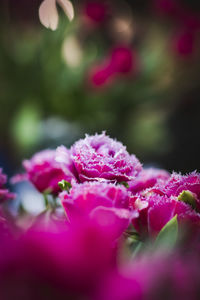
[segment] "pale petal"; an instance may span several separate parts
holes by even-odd
[[[57,28],[59,19],[56,4],[56,0],[44,0],[41,4],[39,10],[39,15],[40,21],[46,28],[50,28],[52,30],[56,30]]]
[[[73,20],[74,16],[74,9],[72,3],[68,0],[57,0],[57,1],[62,8],[65,13],[71,22]]]

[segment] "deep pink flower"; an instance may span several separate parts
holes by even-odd
[[[137,200],[141,203],[148,203],[140,213],[139,219],[134,219],[133,223],[136,229],[140,232],[147,232],[154,235],[154,234],[158,233],[167,222],[176,215],[180,223],[187,223],[188,225],[195,226],[199,227],[200,223],[200,175],[195,172],[191,173],[191,174],[183,176],[179,174],[173,173],[167,181],[163,182],[159,182],[153,187],[146,190],[142,195],[140,194],[136,195],[132,198],[130,203],[133,208],[136,209]]]
[[[113,48],[110,55],[101,63],[92,70],[91,75],[91,82],[92,82],[94,86],[100,86],[111,82],[117,78],[119,76],[126,76],[130,74],[135,75],[135,74],[138,70],[138,64],[136,54],[134,50],[127,46],[120,46],[120,45]]]
[[[197,201],[198,203],[200,200],[200,174],[196,172],[193,172],[187,175],[184,175],[178,174],[174,172],[170,177],[164,184],[162,183],[158,183],[158,184],[155,188],[155,192],[160,194],[163,195],[163,194],[169,196],[167,197],[174,196],[176,197],[179,196],[181,192],[185,191],[189,191],[194,194],[196,195]]]
[[[56,194],[60,191],[58,184],[59,181],[64,180],[71,182],[74,177],[73,170],[73,165],[70,159],[70,152],[66,148],[65,156],[67,167],[64,172],[59,163],[55,160],[56,152],[55,150],[44,150],[40,152],[35,154],[30,160],[23,161],[23,165],[27,173],[23,176],[18,175],[13,178],[11,182],[15,183],[24,179],[28,180],[41,192],[45,192],[47,191],[51,193]]]
[[[108,10],[109,12],[108,6],[102,1],[87,1],[84,8],[84,12],[87,18],[91,21],[98,24],[99,23],[101,23],[105,21],[108,15]]]
[[[89,217],[96,220],[107,231],[111,229],[113,233],[115,231],[114,237],[118,237],[127,228],[129,224],[131,219],[138,216],[137,211],[129,211],[129,193],[125,187],[121,186],[117,186],[113,184],[108,183],[92,182],[86,182],[82,184],[74,184],[69,194],[67,192],[63,192],[59,195],[60,199],[68,217],[71,221],[79,219],[84,216]]]
[[[176,33],[176,35],[173,41],[175,51],[180,55],[183,56],[190,56],[193,52],[194,51],[195,35],[193,31],[189,30],[185,30],[179,33]]]
[[[131,155],[127,152],[126,147],[119,142],[112,139],[103,132],[102,134],[97,134],[93,136],[86,135],[85,139],[81,139],[72,146],[71,151],[72,155],[71,157],[75,167],[80,182],[89,181],[100,181],[117,182],[121,182],[131,180],[136,177],[141,170],[141,165],[135,155]],[[58,148],[58,154],[56,159],[65,163],[64,155],[60,156],[60,148]],[[64,154],[64,147],[62,147],[62,151]]]
[[[14,239],[9,238],[1,242],[0,257],[0,294],[2,300],[23,299],[21,300],[50,299],[56,299],[60,300],[69,299],[92,299],[92,295],[102,276],[115,266],[115,256],[116,250],[110,237],[108,232],[104,232],[100,226],[91,220],[81,224],[65,225],[50,223],[45,227],[40,224],[36,225],[26,233],[22,234]]]
[[[114,48],[113,49],[111,55],[110,66],[112,67],[113,71],[117,73],[121,73],[125,74],[131,72],[133,69],[135,55],[132,49],[126,46],[118,46]]]
[[[151,168],[146,168],[148,169],[143,169],[137,177],[137,178],[129,182],[129,189],[134,195],[137,193],[142,191],[146,189],[154,186],[157,182],[162,181],[162,182],[167,180],[170,176],[170,174],[166,171],[161,169]]]
[[[169,16],[174,18],[178,16],[179,16],[180,13],[182,9],[180,4],[179,1],[180,0],[154,0],[154,4],[157,11],[159,13],[163,15]]]
[[[135,260],[131,263],[124,264],[113,272],[107,275],[102,282],[101,287],[95,300],[107,300],[111,299],[120,300],[128,300],[132,299],[139,300],[160,300],[164,294],[164,299],[168,300],[173,299],[199,299],[199,293],[200,276],[199,265],[199,259],[195,254],[195,257],[183,257],[177,254],[175,255],[167,255],[163,253],[158,255],[147,255]]]
[[[15,198],[15,194],[11,193],[8,189],[6,189],[5,185],[7,181],[7,176],[4,174],[3,173],[1,167],[0,170],[0,203],[1,203],[5,201],[10,199],[14,199]]]
[[[105,86],[106,85],[111,83],[114,79],[115,72],[113,70],[107,62],[105,64],[105,62],[97,66],[96,66],[92,69],[91,73],[91,77],[90,79],[93,85],[97,87]]]

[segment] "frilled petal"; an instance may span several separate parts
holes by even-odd
[[[88,181],[95,181],[93,180],[101,181],[106,180],[104,181],[117,182],[128,181],[136,177],[141,170],[141,164],[134,155],[130,155],[122,144],[112,139],[103,132],[102,134],[91,136],[86,135],[85,139],[80,140],[73,145],[71,149],[72,153],[72,158],[80,180],[81,182]]]

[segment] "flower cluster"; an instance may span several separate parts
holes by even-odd
[[[200,210],[200,174],[194,172],[188,175],[183,175],[175,173],[171,174],[164,170],[151,168],[144,169],[136,157],[128,153],[125,147],[119,142],[112,139],[103,132],[77,141],[70,149],[60,145],[57,150],[45,150],[36,154],[29,160],[25,160],[23,164],[26,172],[22,177],[18,175],[15,180],[25,178],[34,184],[38,191],[51,194],[55,202],[54,206],[49,205],[44,212],[37,217],[34,222],[19,223],[20,214],[14,225],[3,214],[1,218],[0,235],[1,244],[0,259],[0,292],[3,300],[9,300],[15,297],[22,299],[77,299],[101,300],[112,299],[122,300],[137,299],[160,299],[160,293],[170,292],[166,295],[166,299],[187,298],[189,294],[192,299],[199,293],[200,275],[198,264],[200,260],[198,253],[200,246],[199,242]],[[188,235],[180,242],[184,244],[184,254],[178,245],[177,230],[183,235],[186,226],[189,233],[190,243],[188,243]],[[2,186],[5,182],[5,177],[1,174]],[[10,193],[5,191],[6,198],[11,198]],[[60,208],[65,215],[57,213]],[[171,247],[173,251],[164,251]],[[128,256],[125,260],[124,255]]]

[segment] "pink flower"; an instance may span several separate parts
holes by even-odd
[[[56,194],[60,191],[58,184],[59,181],[64,180],[71,182],[74,177],[73,170],[73,165],[70,159],[70,153],[66,148],[66,157],[68,158],[67,162],[69,167],[63,171],[59,163],[55,161],[56,151],[54,150],[44,150],[35,154],[30,160],[23,161],[23,165],[27,173],[23,176],[18,175],[13,178],[11,182],[15,183],[24,179],[28,180],[41,192],[47,192],[51,193]]]
[[[68,217],[71,221],[79,219],[85,216],[94,219],[98,224],[106,229],[106,231],[110,230],[115,233],[114,237],[117,237],[129,226],[130,220],[139,215],[136,211],[129,211],[129,193],[124,186],[117,186],[113,184],[108,183],[92,182],[86,182],[82,184],[74,184],[69,194],[67,192],[63,192],[59,195],[60,199]]]
[[[197,255],[193,256],[185,257],[177,254],[173,255],[167,255],[163,253],[158,255],[147,255],[126,264],[124,264],[105,277],[99,290],[95,300],[108,300],[112,299],[119,300],[128,300],[132,299],[137,300],[160,300],[164,294],[164,299],[168,300],[173,299],[198,299],[199,295],[200,274],[199,267],[199,259]]]
[[[101,23],[105,21],[107,17],[108,13],[108,8],[106,4],[102,1],[87,1],[84,10],[85,14],[89,20],[90,19],[93,22],[99,24],[97,23]]]
[[[173,196],[177,197],[181,194],[180,193],[187,190],[194,194],[197,199],[197,203],[198,202],[200,201],[200,174],[196,172],[193,172],[187,175],[184,175],[178,174],[174,172],[170,177],[164,184],[162,183],[158,183],[158,184],[155,188],[155,192],[160,194],[163,195],[163,194],[169,196],[167,197]]]
[[[1,167],[0,169],[0,203],[4,202],[5,201],[10,199],[14,199],[15,198],[15,194],[11,193],[10,193],[8,189],[6,189],[5,185],[7,181],[7,176],[4,174],[3,173]]]
[[[102,134],[97,134],[93,136],[86,135],[85,139],[81,139],[72,146],[71,151],[72,155],[71,158],[74,164],[77,173],[78,178],[80,182],[89,181],[98,181],[119,182],[131,180],[135,178],[141,170],[141,165],[137,158],[133,155],[130,155],[122,144],[112,139],[103,132]],[[60,154],[60,148],[58,148],[58,154],[56,159],[60,161],[62,160]],[[63,158],[63,163],[65,161]],[[65,151],[67,152],[67,148]]]
[[[67,299],[93,299],[92,295],[101,279],[108,271],[113,269],[115,265],[116,255],[116,248],[111,240],[108,232],[104,232],[98,224],[90,220],[81,224],[65,225],[50,223],[45,227],[40,224],[37,224],[27,232],[14,238],[9,237],[1,242],[0,257],[0,294],[2,300],[21,299],[38,300],[47,299],[56,299],[60,300]]]
[[[193,53],[194,49],[195,39],[195,35],[193,31],[189,30],[185,30],[179,33],[176,33],[176,35],[173,42],[174,46],[173,44],[174,49],[179,55],[184,56],[189,56]]]
[[[129,182],[129,190],[133,193],[131,194],[135,194],[144,190],[151,187],[155,186],[156,183],[160,181],[165,182],[170,176],[170,175],[167,171],[160,169],[150,168],[146,168],[148,169],[143,169],[137,177],[137,178]]]
[[[136,201],[146,202],[149,204],[141,210],[139,218],[132,221],[136,229],[140,232],[147,232],[153,235],[157,234],[170,219],[177,215],[179,223],[186,223],[190,226],[195,226],[199,227],[200,223],[200,175],[195,172],[191,173],[191,174],[183,176],[179,174],[173,173],[167,181],[163,182],[159,182],[153,187],[148,189],[142,194],[135,195],[130,203],[133,208],[136,208]]]
[[[138,69],[138,66],[136,54],[130,47],[126,46],[117,46],[112,49],[110,56],[106,58],[104,62],[94,68],[93,69],[91,73],[91,82],[92,82],[94,86],[101,86],[108,83],[113,81],[114,80],[119,76],[125,76],[132,74],[134,76]]]

